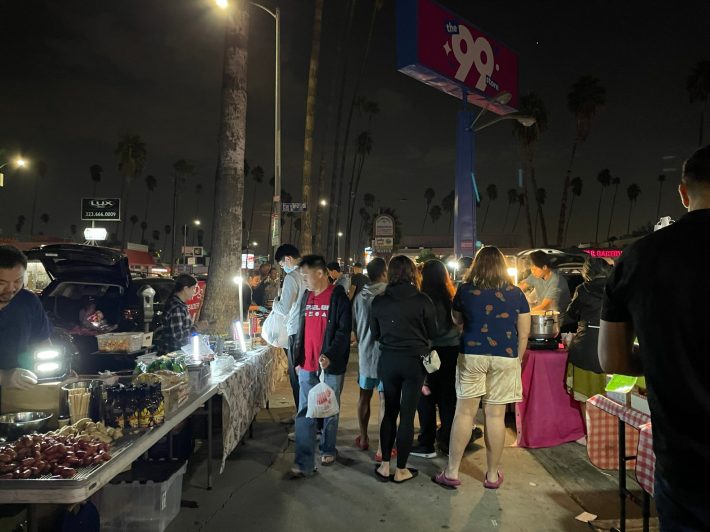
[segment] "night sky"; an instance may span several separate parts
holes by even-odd
[[[148,233],[170,222],[171,166],[178,158],[193,161],[198,173],[181,200],[179,223],[197,216],[208,222],[217,155],[224,20],[211,0],[122,0],[118,2],[3,0],[0,4],[2,67],[0,71],[0,147],[47,165],[46,180],[41,183],[37,212],[51,215],[48,228],[36,221],[36,230],[65,237],[72,223],[83,226],[79,219],[79,199],[92,193],[88,166],[100,163],[105,173],[98,195],[117,196],[121,187],[114,148],[123,133],[139,133],[147,145],[148,159],[144,172],[158,177]],[[671,2],[509,2],[451,1],[443,2],[519,54],[521,94],[534,90],[547,104],[550,124],[537,148],[536,167],[539,184],[547,189],[546,219],[553,235],[559,210],[560,193],[574,134],[574,119],[566,105],[570,85],[583,74],[598,77],[607,90],[607,104],[593,121],[589,139],[579,147],[573,175],[584,178],[584,191],[569,232],[572,240],[591,239],[599,189],[595,176],[604,167],[623,180],[612,235],[625,231],[628,205],[625,190],[630,183],[638,183],[642,190],[631,228],[654,220],[658,190],[657,176],[670,166],[661,211],[677,218],[682,212],[675,190],[682,160],[696,148],[700,104],[690,105],[684,83],[693,65],[710,54],[710,3],[702,1]],[[374,192],[378,205],[398,210],[406,233],[419,233],[425,206],[423,192],[429,186],[437,190],[436,204],[453,188],[456,113],[461,103],[396,71],[395,1],[387,0],[377,22],[361,93],[382,108],[372,127],[373,149],[365,164],[361,192]],[[307,72],[310,52],[313,5],[312,0],[281,0],[283,39],[283,188],[300,198]],[[248,83],[247,157],[251,165],[262,165],[268,179],[273,173],[273,19],[251,7]],[[490,183],[497,183],[500,195],[487,223],[490,230],[503,223],[507,189],[514,185],[522,153],[508,123],[503,121],[477,136],[477,176],[482,190]],[[332,127],[326,124],[329,97],[337,60],[335,48],[345,2],[326,0],[314,164],[316,173],[322,149],[326,150],[329,177],[332,161]],[[6,172],[5,187],[0,190],[0,225],[4,236],[11,236],[18,214],[30,215],[35,170],[23,173]],[[355,38],[349,50],[352,80],[361,56],[373,0],[358,0]],[[265,244],[270,194],[267,183],[258,188],[253,240]],[[142,178],[131,186],[129,214],[144,215],[145,187]],[[244,215],[249,217],[252,182],[248,179]],[[200,199],[193,194],[198,181],[206,187]],[[605,229],[609,207],[604,203],[601,226]],[[438,232],[447,231],[446,215],[438,223]],[[663,156],[676,156],[674,164],[663,164]],[[357,123],[351,139],[365,127]]]

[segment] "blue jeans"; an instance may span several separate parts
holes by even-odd
[[[319,372],[310,372],[299,368],[298,372],[299,388],[299,406],[295,422],[295,466],[305,474],[311,474],[315,467],[316,433],[318,419],[306,417],[308,406],[308,395],[311,389],[320,383]],[[321,456],[336,456],[336,441],[339,418],[339,414],[324,419],[320,447]],[[323,381],[334,390],[339,405],[345,375],[334,375],[326,373]]]
[[[710,530],[710,510],[707,497],[702,494],[692,500],[687,497],[672,493],[672,488],[656,468],[655,474],[654,497],[659,517],[661,532],[698,532]]]

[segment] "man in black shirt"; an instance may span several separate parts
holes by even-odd
[[[710,297],[710,286],[707,281],[710,252],[710,145],[696,151],[684,164],[679,191],[682,203],[690,211],[677,222],[636,242],[624,251],[606,285],[598,349],[601,366],[605,371],[629,375],[645,375],[652,420],[656,463],[655,498],[663,531],[710,530],[710,441],[703,426],[710,420],[710,350],[705,336],[708,324],[707,307]],[[639,349],[634,349],[634,337],[638,338]]]
[[[351,285],[348,294],[349,299],[354,302],[354,299],[366,284],[370,282],[368,276],[363,273],[363,267],[360,262],[356,262],[353,266],[353,274],[351,280]]]

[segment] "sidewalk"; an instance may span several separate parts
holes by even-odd
[[[278,423],[293,413],[291,393],[286,379],[282,380],[270,401],[270,410],[262,410],[254,425],[254,439],[248,439],[229,457],[224,474],[215,476],[213,491],[206,491],[204,452],[191,459],[183,487],[183,500],[197,502],[198,508],[183,507],[167,532],[242,530],[278,531],[297,530],[381,530],[572,531],[590,530],[589,526],[573,519],[584,510],[576,500],[587,506],[587,499],[598,501],[597,510],[605,511],[607,519],[617,514],[613,478],[599,472],[587,463],[569,463],[574,478],[562,478],[559,483],[548,471],[556,460],[554,450],[532,451],[511,447],[515,440],[515,429],[509,426],[503,460],[506,481],[499,491],[483,490],[482,483],[485,467],[485,450],[478,446],[464,458],[461,470],[463,485],[456,491],[447,491],[431,482],[430,477],[445,466],[445,456],[430,460],[410,457],[409,465],[421,470],[418,478],[403,485],[376,482],[373,472],[378,428],[376,423],[377,399],[373,398],[370,436],[375,448],[365,453],[353,446],[357,431],[357,355],[353,352],[343,392],[338,444],[339,458],[334,466],[320,468],[313,478],[295,481],[283,479],[293,463],[294,444],[287,441],[287,434],[293,427]],[[575,443],[557,448],[566,460],[580,462],[585,458],[584,449]],[[556,476],[563,476],[564,465],[557,464]],[[584,478],[579,478],[581,466]],[[581,485],[589,488],[575,490]]]

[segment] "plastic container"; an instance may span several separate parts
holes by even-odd
[[[182,492],[182,483],[186,468],[186,462],[179,462],[139,463],[128,473],[120,475],[101,490],[97,505],[100,515],[102,532],[163,532],[179,512]]]
[[[143,346],[144,334],[142,333],[108,333],[96,337],[99,351],[106,352],[135,352],[141,350]]]

